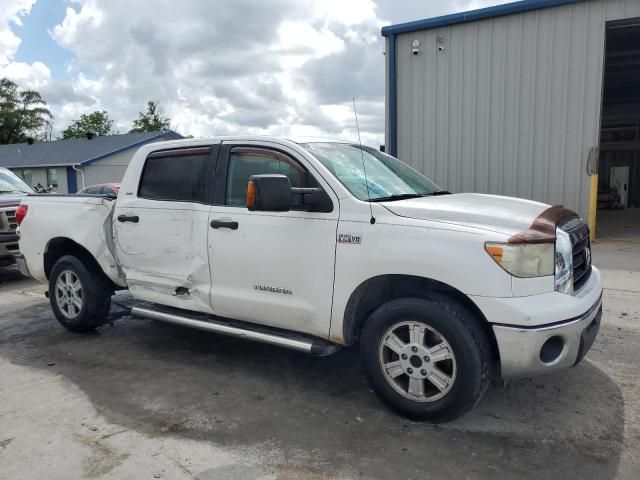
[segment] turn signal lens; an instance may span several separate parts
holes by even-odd
[[[573,294],[573,247],[569,234],[557,227],[556,232],[555,274],[555,290],[562,293]]]
[[[500,264],[502,262],[503,252],[503,246],[487,245],[485,247],[486,250],[496,262]]]
[[[526,278],[546,276],[553,275],[555,270],[555,247],[553,243],[533,244],[511,244],[487,243],[484,248],[490,256],[505,270],[510,274],[517,277]]]
[[[26,216],[28,211],[28,206],[22,204],[18,206],[15,215],[16,222],[19,226],[20,225]]]
[[[246,198],[246,204],[248,208],[248,209],[252,210],[254,208],[255,204],[256,192],[255,184],[251,179],[248,183],[247,187]]]

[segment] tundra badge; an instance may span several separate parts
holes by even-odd
[[[292,291],[290,289],[270,286],[259,284],[258,285],[254,285],[254,289],[257,290],[269,292],[276,293],[291,295],[292,295]]]

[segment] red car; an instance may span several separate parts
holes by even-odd
[[[117,196],[120,188],[120,183],[108,183],[104,184],[93,185],[88,187],[86,187],[77,194],[100,195],[108,195]]]

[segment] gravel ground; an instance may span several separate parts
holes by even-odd
[[[606,286],[602,331],[585,361],[573,369],[540,378],[492,386],[484,400],[471,413],[453,423],[437,426],[409,421],[389,412],[369,389],[359,365],[357,351],[348,348],[329,358],[315,358],[275,348],[125,316],[91,334],[70,334],[58,326],[42,293],[44,287],[21,277],[12,269],[0,269],[0,479],[127,479],[350,479],[500,478],[640,479],[640,268],[640,252],[623,245],[602,245],[595,247],[595,263],[600,259]],[[126,294],[118,302],[128,302]]]

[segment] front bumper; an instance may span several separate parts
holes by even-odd
[[[599,330],[602,314],[602,296],[582,315],[576,318],[561,322],[535,327],[526,327],[502,325],[492,325],[499,349],[502,377],[506,379],[536,376],[545,373],[574,366],[582,360],[591,347]]]
[[[25,257],[21,254],[16,254],[15,257],[16,264],[18,269],[21,274],[27,277],[31,277],[31,275],[28,268]]]

